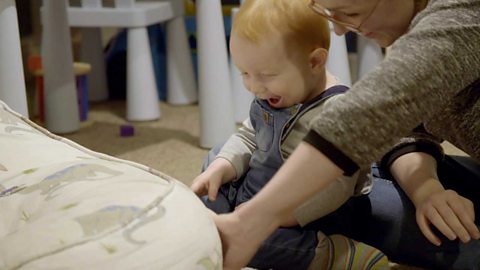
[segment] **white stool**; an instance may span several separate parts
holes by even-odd
[[[183,15],[185,9],[183,1],[173,0],[168,0],[172,6],[174,13],[174,18],[166,22],[167,44],[166,43],[167,73],[167,102],[176,105],[191,104],[198,101],[197,87],[190,49],[186,31],[185,22]]]
[[[106,70],[105,59],[102,45],[102,33],[100,28],[82,28],[80,29],[82,40],[80,50],[80,60],[91,65],[95,72],[92,72],[88,81],[89,96],[89,100],[94,102],[103,101],[108,99],[108,88],[106,76]]]
[[[220,0],[196,0],[197,22],[197,40],[199,87],[200,123],[201,128],[200,137],[200,146],[210,148],[227,140],[229,136],[235,132],[235,126],[232,97],[231,83],[223,20]]]
[[[232,83],[233,102],[234,110],[234,118],[236,123],[242,123],[249,115],[250,106],[255,96],[245,88],[240,72],[234,64],[230,56],[230,67]],[[235,16],[239,9],[240,8],[231,8],[231,14],[232,26],[233,22]]]
[[[338,78],[342,84],[351,87],[352,83],[350,72],[350,68],[349,63],[345,37],[344,35],[340,36],[336,35],[333,30],[333,26],[329,21],[331,37],[331,41],[327,63],[327,69],[330,73]]]
[[[25,82],[23,68],[20,40],[18,23],[17,12],[14,0],[2,0],[0,3],[0,100],[2,100],[13,109],[28,118],[28,108],[27,103]]]
[[[94,73],[98,71],[97,76],[92,75],[92,96],[101,100],[107,96],[105,92],[93,93],[95,91],[106,91],[104,64],[98,63],[101,48],[99,27],[122,27],[128,29],[127,38],[127,119],[134,121],[154,120],[160,117],[160,112],[158,104],[158,96],[154,73],[148,36],[147,26],[167,21],[167,55],[168,101],[177,104],[184,104],[196,102],[197,98],[194,73],[187,40],[185,26],[183,22],[183,2],[172,0],[160,2],[147,1],[137,2],[133,0],[115,0],[115,7],[103,7],[100,0],[82,0],[82,7],[68,7],[69,25],[93,29],[86,30],[82,33],[89,33],[82,44],[93,44],[97,49],[97,53],[91,53],[91,59]],[[88,51],[96,51],[90,47]]]

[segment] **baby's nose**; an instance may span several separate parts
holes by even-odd
[[[267,92],[266,86],[265,88],[263,85],[254,85],[254,86],[250,88],[252,93],[256,96],[261,96]]]

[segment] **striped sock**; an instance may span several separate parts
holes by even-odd
[[[333,248],[329,249],[331,250],[328,270],[329,269],[336,270],[380,270],[389,269],[388,257],[379,250],[364,243],[356,241],[341,235],[332,235],[328,237]]]

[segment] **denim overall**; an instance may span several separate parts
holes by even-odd
[[[256,148],[250,160],[248,172],[237,181],[223,185],[220,189],[216,200],[212,202],[204,198],[205,205],[217,213],[225,213],[232,212],[236,206],[249,200],[263,188],[284,162],[281,152],[281,143],[288,134],[295,121],[311,108],[317,106],[329,97],[347,91],[347,86],[335,86],[328,89],[313,100],[303,105],[298,104],[288,108],[278,109],[273,108],[264,100],[256,99],[252,102],[250,112],[250,119],[255,131]],[[318,227],[296,227],[280,228],[265,240],[257,253],[248,266],[260,269],[307,269],[315,254],[315,249],[318,243],[317,236]],[[220,148],[214,148],[208,155],[212,158],[217,154]]]
[[[254,151],[249,163],[249,170],[243,178],[243,184],[239,187],[236,199],[236,206],[249,200],[265,186],[284,162],[280,151],[281,135],[287,123],[296,113],[301,105],[295,105],[291,107],[282,109],[271,108],[265,100],[255,99],[251,105],[250,114],[250,118],[255,134],[256,150]]]

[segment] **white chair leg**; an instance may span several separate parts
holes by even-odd
[[[209,148],[224,142],[235,130],[235,123],[233,113],[233,107],[231,86],[224,27],[220,0],[196,0],[197,18],[197,40],[198,62],[199,88],[200,122],[200,146]]]
[[[129,28],[127,35],[127,119],[133,121],[146,121],[158,119],[160,115],[159,100],[154,73],[150,47],[147,29],[144,26],[139,28]]]
[[[21,49],[17,13],[14,0],[4,0],[0,2],[0,100],[2,100],[14,110],[26,117],[28,117],[28,110],[24,75],[23,68]]]
[[[183,16],[179,16],[170,20],[166,23],[167,40],[166,52],[167,60],[167,102],[175,105],[196,103],[198,101],[197,90],[193,65]]]
[[[92,71],[89,75],[88,81],[89,97],[89,101],[103,101],[108,99],[108,88],[107,84],[105,62],[102,45],[101,28],[82,28],[81,30],[82,40],[80,48],[80,55],[81,61],[91,64]]]
[[[246,89],[243,83],[242,78],[240,72],[231,60],[230,67],[232,83],[232,90],[234,114],[234,119],[236,123],[242,123],[249,115],[251,102],[253,101],[254,95]]]
[[[71,40],[66,11],[67,1],[51,0],[43,0],[44,7],[42,45],[42,52],[44,72],[45,106],[45,122],[47,129],[55,133],[67,133],[75,131],[79,129],[79,110],[77,100],[77,94],[73,68],[73,59],[71,47]]]
[[[362,78],[363,76],[380,63],[383,58],[383,54],[381,49],[379,45],[372,40],[366,38],[361,36],[362,35],[357,35],[357,42],[358,64],[358,79]]]
[[[234,111],[234,118],[236,123],[241,123],[249,116],[250,106],[255,96],[245,88],[240,72],[237,68],[233,62],[230,56],[230,68],[231,74],[233,99]],[[231,20],[233,20],[237,12],[238,12],[239,8],[232,8],[231,13]]]
[[[347,86],[351,86],[351,81],[350,68],[348,58],[348,54],[346,44],[345,36],[339,36],[334,33],[332,26],[330,22],[331,32],[331,41],[328,59],[327,62],[327,70],[339,79],[341,83]]]
[[[81,3],[82,7],[91,8],[101,8],[102,6],[102,0],[82,0]]]

